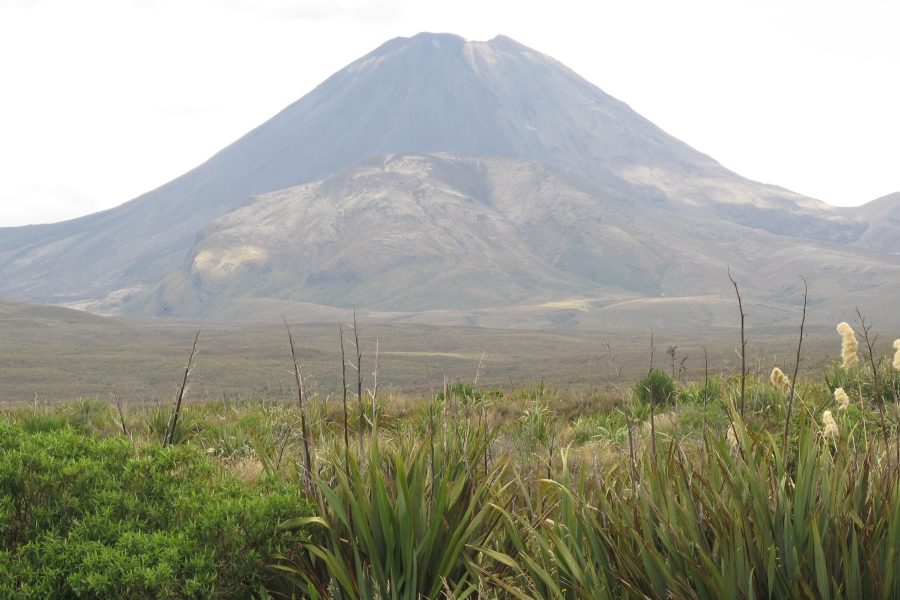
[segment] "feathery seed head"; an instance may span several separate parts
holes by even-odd
[[[789,378],[777,367],[774,367],[771,373],[770,379],[773,385],[781,390],[785,394],[789,393],[791,386]]]
[[[837,326],[837,330],[842,337],[842,346],[841,350],[842,364],[843,368],[850,368],[854,366],[858,363],[858,343],[856,339],[855,333],[851,326],[846,322],[842,322]]]
[[[838,426],[832,415],[831,411],[827,410],[823,412],[822,418],[824,427],[822,433],[824,438],[826,439],[839,437],[839,431]]]
[[[848,395],[843,388],[836,388],[834,392],[834,398],[839,410],[846,409],[849,405],[850,399]]]
[[[893,342],[893,346],[895,350],[895,354],[893,358],[893,362],[892,365],[894,369],[900,371],[900,339],[898,339]]]
[[[727,434],[726,439],[729,444],[732,448],[736,448],[738,445],[738,441],[737,437],[735,433],[735,428],[732,424],[727,429]]]

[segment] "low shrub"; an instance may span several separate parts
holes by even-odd
[[[149,447],[138,453],[124,436],[104,439],[86,436],[69,427],[33,433],[21,426],[0,425],[0,598],[245,598],[255,594],[271,577],[264,559],[274,554],[285,554],[306,538],[305,530],[279,530],[280,522],[312,514],[312,506],[299,494],[296,486],[269,480],[252,487],[218,470],[202,450],[193,446]]]
[[[667,403],[675,398],[675,382],[669,374],[659,369],[653,369],[647,375],[636,382],[633,389],[636,398],[642,403],[646,404],[652,402],[655,406]]]

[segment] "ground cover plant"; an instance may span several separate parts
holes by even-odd
[[[669,373],[653,366],[631,385],[591,392],[557,389],[540,380],[525,388],[481,389],[477,382],[445,382],[427,397],[380,392],[366,365],[365,339],[349,338],[343,372],[346,394],[321,397],[308,388],[295,355],[297,394],[293,402],[254,400],[197,403],[182,393],[177,422],[168,406],[137,407],[96,400],[7,411],[0,421],[0,597],[107,597],[434,598],[900,598],[900,348],[878,341],[863,320],[857,334],[848,324],[835,339],[835,363],[824,373],[798,378],[792,364],[771,364],[769,374],[704,372],[694,382],[678,375],[673,347]]]
[[[311,514],[312,508],[295,487],[277,479],[260,480],[251,486],[232,474],[219,474],[203,449],[191,443],[165,448],[152,444],[137,450],[125,435],[106,437],[85,431],[92,423],[101,427],[108,417],[100,410],[92,420],[82,420],[83,413],[62,408],[61,416],[31,413],[19,415],[12,423],[0,423],[0,597],[9,598],[246,598],[273,584],[262,564],[269,555],[289,548],[308,533],[280,529],[278,524],[299,514]]]

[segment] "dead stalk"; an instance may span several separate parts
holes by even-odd
[[[163,442],[163,447],[167,447],[174,442],[174,436],[184,397],[186,390],[188,380],[192,367],[193,361],[196,355],[200,331],[198,331],[194,339],[191,352],[189,356],[187,364],[185,368],[182,382],[177,395],[173,412],[169,420]]]
[[[867,349],[867,354],[873,374],[874,399],[878,407],[882,428],[885,444],[885,451],[889,453],[889,445],[890,441],[888,429],[887,429],[883,398],[883,394],[879,384],[878,371],[873,348],[877,336],[870,339],[869,332],[873,325],[867,323],[858,306],[856,312],[860,322]]]
[[[367,390],[371,398],[372,416],[370,423],[373,430],[373,435],[377,436],[377,419],[378,415],[377,404],[378,380],[379,343],[379,341],[376,337],[376,344],[374,360],[374,368],[372,373],[373,377],[373,386],[372,390]]]
[[[667,354],[670,358],[671,364],[671,376],[673,380],[676,380],[675,366],[676,360],[676,354],[677,346],[673,345],[667,349]]]
[[[311,454],[306,419],[306,413],[304,405],[304,386],[299,364],[297,359],[294,341],[289,325],[285,319],[283,319],[288,336],[293,367],[298,393],[298,402],[301,420],[301,432],[304,448],[304,466],[306,474],[307,483],[311,490],[313,474]]]
[[[631,478],[632,482],[633,496],[637,496],[638,474],[636,464],[632,430],[632,420],[630,416],[627,416],[627,430],[629,450]]]
[[[783,456],[783,463],[787,461],[787,450],[789,430],[792,415],[793,405],[801,355],[801,350],[803,341],[808,299],[808,284],[806,279],[801,276],[804,284],[804,295],[803,310],[800,328],[800,336],[798,341],[795,364],[789,395],[784,431],[782,452]]]
[[[703,416],[701,436],[701,459],[700,463],[701,475],[701,479],[704,475],[704,470],[706,454],[706,443],[707,416],[708,412],[707,409],[709,390],[709,375],[708,354],[706,346],[703,346],[704,356],[704,370],[703,407]]]
[[[621,367],[618,366],[615,355],[613,351],[610,343],[606,340],[605,344],[609,357],[610,357],[608,362],[614,373],[617,381],[620,377],[621,373]]]
[[[900,398],[898,398],[898,391],[897,372],[895,369],[892,373],[892,392],[895,409],[895,419],[900,418],[900,414],[898,414],[898,409],[900,409]],[[895,425],[896,461],[896,469],[900,470],[900,425]]]
[[[744,418],[745,408],[746,371],[746,349],[745,326],[745,314],[742,305],[742,299],[738,287],[738,285],[728,268],[728,276],[735,290],[739,306],[741,322],[741,382],[740,405],[740,415],[742,419]]]
[[[121,401],[115,389],[113,389],[113,396],[119,417],[120,423],[123,433],[127,437],[131,437],[127,428],[126,422],[122,405]]]
[[[648,393],[649,407],[649,416],[651,432],[651,454],[654,460],[654,469],[656,466],[656,447],[655,424],[654,397],[652,387],[645,387]],[[650,357],[648,375],[648,381],[650,381],[650,376],[653,370],[653,363],[655,350],[654,337],[653,331],[651,329],[650,342]]]
[[[363,450],[363,425],[366,420],[363,403],[363,385],[362,362],[362,350],[359,342],[358,327],[356,310],[354,306],[353,315],[353,322],[354,342],[356,353],[357,393],[359,416],[358,439],[358,448],[360,460],[362,462]]]
[[[476,368],[475,375],[473,383],[473,394],[477,391],[478,381],[480,375],[483,363],[485,357],[486,351],[483,351]]]
[[[348,478],[350,477],[349,454],[349,426],[348,394],[347,387],[346,360],[343,331],[342,323],[339,327],[342,373],[342,396],[343,418],[344,449],[345,461],[345,467]]]
[[[656,464],[656,439],[655,422],[654,401],[652,388],[647,388],[649,400],[649,414],[651,430],[651,454],[654,460],[654,469]]]

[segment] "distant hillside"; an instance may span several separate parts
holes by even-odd
[[[900,256],[900,191],[880,198],[856,208],[845,209],[846,213],[862,221],[866,222],[868,226],[859,243],[868,247],[882,250]]]
[[[109,330],[112,335],[125,334],[133,328],[125,322],[101,317],[85,312],[62,307],[31,304],[0,298],[0,337],[6,337],[6,343],[12,342],[35,343],[38,338],[64,336],[80,330],[94,330],[99,327]],[[15,331],[16,337],[7,337]]]
[[[873,281],[885,281],[888,290],[900,283],[900,265],[885,257],[840,245],[788,238],[722,221],[714,226],[697,217],[677,216],[532,161],[501,159],[462,159],[444,155],[403,155],[374,160],[321,181],[266,195],[220,219],[205,229],[180,269],[173,271],[146,301],[132,307],[145,315],[273,320],[292,302],[349,307],[354,304],[384,311],[407,312],[484,309],[531,305],[531,311],[558,315],[568,297],[588,299],[580,311],[567,319],[569,326],[607,326],[612,305],[628,305],[629,322],[682,314],[686,308],[718,324],[723,295],[730,300],[725,264],[740,279],[749,295],[796,303],[800,273],[813,282],[813,299],[836,309]],[[792,311],[773,307],[764,311],[772,321],[794,318]],[[683,302],[635,303],[641,297]],[[250,300],[265,298],[280,301],[271,307]],[[879,306],[884,302],[867,296],[856,300]],[[864,277],[857,271],[861,260],[869,263]],[[235,314],[235,307],[244,304],[244,314]],[[425,319],[445,318],[427,312]]]

